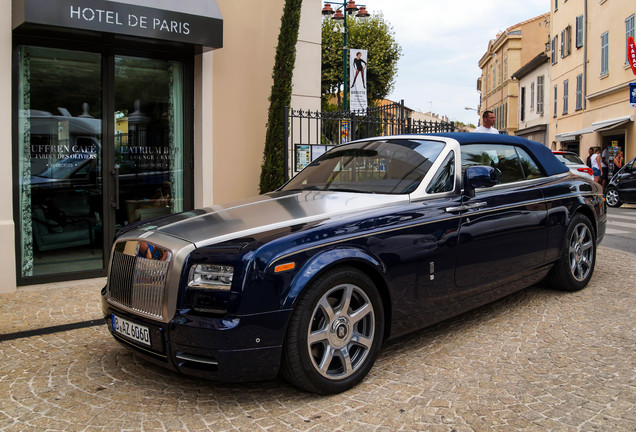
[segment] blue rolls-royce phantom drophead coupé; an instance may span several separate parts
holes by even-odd
[[[185,374],[220,380],[240,381],[273,378],[279,373],[300,389],[323,394],[345,391],[360,382],[370,370],[384,341],[430,325],[492,301],[545,279],[556,289],[573,291],[585,288],[593,274],[597,247],[605,232],[606,210],[602,188],[593,182],[572,174],[545,146],[517,137],[471,133],[449,133],[372,138],[333,147],[275,192],[229,204],[190,211],[140,223],[120,231],[113,245],[107,285],[102,292],[103,313],[114,338],[146,359]]]

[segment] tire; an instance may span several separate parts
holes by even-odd
[[[281,369],[283,377],[296,387],[316,394],[329,394],[338,393],[350,389],[362,381],[373,365],[380,349],[384,332],[384,312],[381,298],[377,289],[371,279],[363,273],[350,267],[342,267],[329,272],[317,278],[306,290],[298,301],[291,316],[283,349]]]
[[[588,283],[592,276],[594,270],[596,258],[596,240],[594,230],[590,221],[585,215],[577,214],[572,219],[567,229],[566,234],[561,252],[561,256],[555,264],[550,273],[548,279],[553,288],[565,291],[577,291],[583,289]]]
[[[622,203],[619,198],[619,195],[616,189],[612,187],[608,189],[605,195],[607,205],[611,207],[619,207],[623,204]]]

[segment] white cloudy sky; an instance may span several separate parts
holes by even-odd
[[[398,63],[398,71],[394,92],[388,98],[397,101],[404,99],[405,105],[423,112],[432,111],[462,122],[477,124],[478,117],[475,111],[464,110],[466,106],[477,108],[479,101],[479,94],[476,89],[476,82],[481,73],[477,63],[487,49],[489,41],[495,38],[496,34],[517,23],[550,11],[550,0],[360,0],[355,3],[365,5],[370,13],[381,11],[387,22],[392,25],[397,41],[402,47],[402,57]]]

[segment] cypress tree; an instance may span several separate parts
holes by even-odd
[[[272,76],[273,82],[271,93],[269,99],[268,119],[265,146],[259,187],[262,194],[274,190],[283,184],[285,177],[285,171],[284,149],[287,144],[284,140],[284,129],[283,108],[291,104],[292,82],[301,13],[302,0],[286,0],[282,17]]]

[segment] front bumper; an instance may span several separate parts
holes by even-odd
[[[234,382],[273,379],[278,373],[280,362],[286,322],[291,311],[288,310],[229,318],[215,318],[195,316],[185,313],[178,315],[167,323],[163,323],[135,315],[107,304],[104,299],[105,320],[110,332],[116,340],[150,362],[187,375],[218,381]],[[113,331],[112,314],[148,328],[151,342],[148,346]]]

